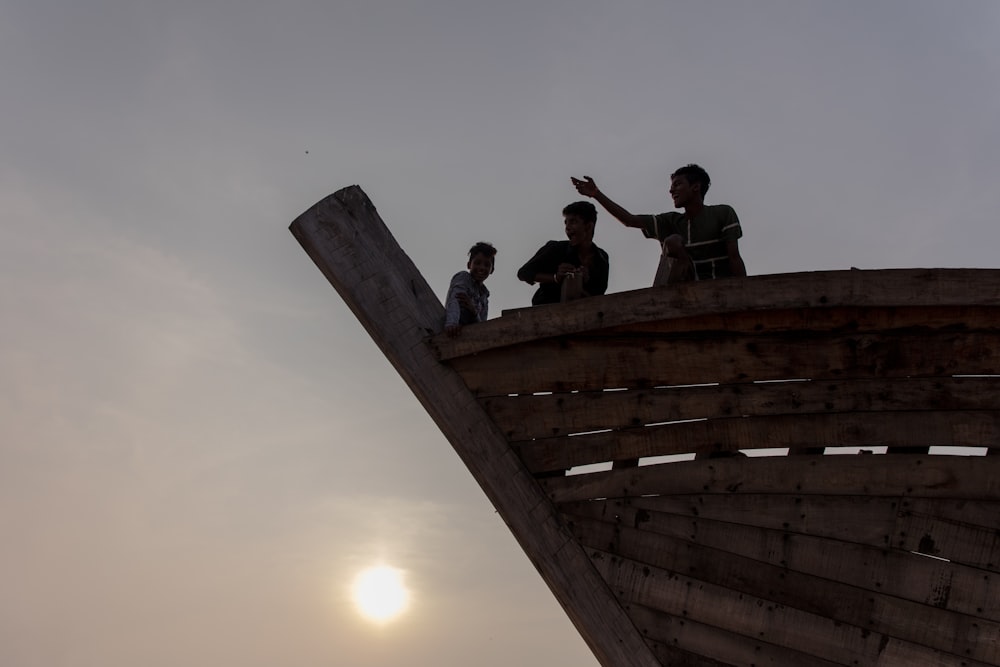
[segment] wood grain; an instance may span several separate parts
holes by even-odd
[[[936,651],[990,663],[1000,659],[1000,645],[989,639],[1000,636],[1000,624],[933,606],[921,604],[759,561],[709,547],[624,526],[582,520],[574,523],[573,531],[590,550],[594,563],[621,599],[672,615],[692,619],[724,630],[838,662],[870,664],[883,639],[873,633],[922,645]],[[835,562],[836,551],[824,557]]]
[[[898,496],[993,501],[1000,493],[1000,460],[996,457],[900,455],[816,456],[709,459],[544,479],[540,482],[555,502],[604,498],[620,498],[663,494],[666,489],[672,494],[723,494],[766,493],[836,495],[854,496],[872,494]]]
[[[825,308],[865,308],[886,313],[907,308],[918,308],[931,323],[926,311],[939,307],[946,309],[973,307],[983,309],[1000,306],[1000,269],[891,269],[871,271],[828,271],[770,275],[684,284],[665,288],[644,289],[579,300],[570,303],[505,312],[503,316],[469,329],[456,339],[435,336],[431,342],[442,360],[481,353],[486,350],[520,344],[542,338],[580,333],[605,328],[687,318],[714,317],[731,313],[761,313],[770,311],[808,314],[808,318],[821,317]],[[841,317],[840,321],[848,326],[853,319]],[[795,314],[787,316],[794,323]]]
[[[673,337],[654,335],[582,335],[545,339],[448,361],[477,396],[635,388],[798,379],[831,380],[919,376],[1000,375],[1000,332],[973,332],[915,332],[845,335],[824,333],[748,336],[698,332]]]
[[[560,438],[546,438],[511,444],[531,471],[538,472],[617,460],[694,453],[705,455],[758,449],[846,447],[910,447],[917,446],[980,447],[1000,445],[1000,411],[971,412],[906,412],[790,415],[694,421]]]
[[[600,521],[613,527],[624,526],[748,558],[760,562],[906,600],[1000,622],[1000,581],[985,576],[982,569],[961,564],[958,560],[949,561],[917,555],[905,547],[874,543],[882,540],[857,541],[853,532],[841,539],[804,534],[785,529],[767,528],[661,512],[619,504],[617,511],[610,517],[603,507],[610,501],[573,504],[562,508],[571,525],[579,520]],[[896,499],[881,497],[882,508],[865,505],[873,510],[874,519],[858,513],[848,518],[859,535],[882,534],[888,536],[899,531]],[[791,498],[779,498],[792,505]]]
[[[492,396],[481,399],[482,406],[512,442],[606,429],[620,430],[652,424],[689,419],[796,414],[898,411],[1000,410],[1000,380],[999,376],[990,378],[914,377],[819,381],[800,381],[641,389],[625,391],[600,391],[536,395]]]

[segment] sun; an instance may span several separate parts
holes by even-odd
[[[360,613],[369,620],[381,623],[394,619],[407,609],[409,598],[409,594],[403,582],[403,573],[398,569],[385,565],[378,565],[363,570],[355,577],[352,587],[352,597]]]

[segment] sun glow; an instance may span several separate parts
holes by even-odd
[[[409,594],[404,584],[401,570],[384,565],[380,565],[365,569],[355,577],[352,587],[352,597],[360,613],[370,620],[377,622],[386,622],[398,616],[406,609],[409,599]]]

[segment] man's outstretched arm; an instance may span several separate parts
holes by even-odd
[[[584,176],[582,180],[571,176],[571,182],[580,194],[594,199],[614,217],[627,227],[642,228],[643,224],[640,217],[631,213],[615,202],[609,199],[598,187],[593,179],[588,176]]]

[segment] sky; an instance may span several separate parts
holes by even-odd
[[[561,208],[578,198],[569,176],[591,175],[608,195],[636,214],[671,210],[666,185],[674,168],[697,161],[713,176],[707,203],[730,203],[743,221],[742,252],[751,275],[858,267],[1000,267],[1000,84],[1000,4],[993,0],[772,0],[632,1],[282,0],[0,0],[0,313],[0,663],[7,667],[344,666],[597,666],[592,655],[462,464],[404,384],[287,230],[290,221],[328,194],[354,183],[364,188],[400,244],[440,295],[479,239],[498,246],[490,313],[529,305],[532,290],[514,272],[547,240],[562,238]],[[655,272],[658,246],[600,212],[595,241],[611,255],[610,292],[646,287]],[[348,591],[356,574],[379,562],[398,568],[409,591],[409,607],[393,621],[374,623],[359,614]]]

